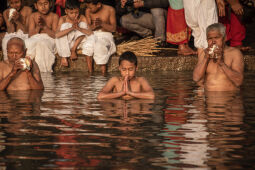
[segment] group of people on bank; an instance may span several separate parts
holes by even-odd
[[[3,37],[2,42],[2,48],[5,61],[7,58],[7,41],[14,37],[18,37],[24,40],[27,50],[26,55],[28,56],[37,63],[41,72],[52,72],[52,67],[55,62],[55,54],[58,53],[61,58],[61,66],[68,66],[68,56],[72,60],[77,59],[77,55],[76,53],[77,49],[81,49],[82,53],[86,56],[89,70],[92,73],[92,57],[96,63],[96,64],[101,65],[102,73],[106,73],[106,65],[110,56],[116,52],[116,48],[113,37],[112,32],[115,32],[116,28],[116,23],[115,10],[110,6],[102,4],[99,0],[91,0],[86,3],[87,6],[86,15],[80,13],[80,4],[78,0],[68,0],[65,4],[65,15],[60,17],[55,13],[51,12],[52,0],[37,0],[34,2],[35,12],[28,6],[23,6],[23,0],[9,0],[9,4],[10,8],[6,9],[3,13],[3,17],[6,23],[7,31]]]
[[[52,71],[52,66],[55,61],[55,47],[61,58],[61,63],[64,67],[68,65],[68,58],[73,59],[77,58],[76,50],[81,49],[87,60],[89,71],[92,72],[92,60],[94,59],[97,64],[101,65],[102,73],[105,73],[107,63],[109,58],[116,50],[112,34],[116,29],[116,14],[114,8],[104,4],[99,0],[86,0],[87,7],[85,15],[80,14],[78,1],[67,0],[65,4],[65,15],[59,18],[57,14],[50,12],[51,0],[36,0],[34,4],[37,11],[32,13],[30,8],[22,5],[23,0],[9,0],[10,8],[3,13],[8,32],[4,36],[2,44],[4,55],[6,60],[0,63],[0,90],[18,90],[43,89],[43,83],[41,79],[40,72],[45,72]],[[198,62],[194,70],[193,80],[204,86],[206,90],[215,91],[221,91],[238,90],[243,80],[243,70],[244,66],[242,54],[238,48],[226,46],[227,35],[226,28],[223,24],[218,23],[217,8],[219,15],[224,15],[224,1],[217,0],[218,9],[214,0],[210,0],[204,1],[200,0],[196,3],[190,0],[183,0],[181,4],[185,7],[185,16],[184,21],[191,25],[198,56]],[[153,99],[155,96],[152,89],[145,78],[135,76],[137,68],[137,59],[133,52],[125,52],[120,56],[119,63],[120,77],[115,77],[110,80],[98,95],[98,99],[111,98],[117,98],[122,97],[127,99],[132,97],[139,98]],[[172,36],[179,40],[184,35],[189,32],[186,25],[185,32],[174,33]],[[27,58],[29,65],[29,69],[24,69],[24,63],[20,61],[20,58]],[[135,1],[133,5],[147,5],[146,1]],[[191,50],[193,55],[195,52],[187,46],[187,41],[183,41],[185,45],[184,49]],[[121,0],[121,6],[124,8],[129,1]],[[211,50],[214,46],[218,47],[214,49],[212,57]],[[188,14],[190,20],[186,19]]]

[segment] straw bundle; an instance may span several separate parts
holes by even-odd
[[[137,56],[155,56],[154,53],[159,52],[160,52],[160,48],[157,48],[157,39],[156,41],[153,37],[149,37],[140,40],[136,40],[124,42],[118,45],[117,46],[117,54],[120,55],[124,52],[126,51],[130,51],[134,52]]]

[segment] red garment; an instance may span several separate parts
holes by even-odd
[[[66,0],[56,0],[55,5],[58,5],[62,7],[63,8],[65,8],[65,4]]]
[[[61,16],[61,7],[58,5],[56,5],[56,13],[60,18]]]
[[[240,18],[232,11],[231,10],[230,18],[227,14],[225,17],[221,17],[219,20],[219,22],[225,25],[226,29],[227,41],[230,40],[230,46],[234,47],[237,46],[242,46],[242,42],[244,39],[246,35],[246,29],[244,25],[241,22]],[[227,8],[226,10],[226,15],[227,13]]]
[[[178,45],[181,44],[188,43],[191,33],[191,32],[186,23],[184,11],[184,9],[176,10],[170,7],[168,8],[167,23],[167,28],[166,32],[167,36],[167,42]]]

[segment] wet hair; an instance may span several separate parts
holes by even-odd
[[[215,23],[210,25],[209,25],[206,30],[206,34],[207,36],[209,32],[214,31],[218,31],[224,38],[226,35],[226,29],[224,25],[220,23]]]
[[[73,10],[74,9],[80,8],[80,4],[78,0],[66,0],[65,7],[67,9]]]
[[[95,5],[99,3],[102,3],[102,0],[85,0],[86,3],[91,3]]]
[[[123,53],[122,53],[119,59],[119,66],[123,60],[129,61],[130,63],[134,63],[136,67],[137,65],[137,59],[136,55],[132,52],[131,51],[127,51]]]
[[[23,39],[16,37],[14,37],[10,39],[7,43],[7,49],[9,45],[12,44],[23,46],[21,47],[23,48],[21,49],[26,50],[26,48],[24,40],[21,40]]]

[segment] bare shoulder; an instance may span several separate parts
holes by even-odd
[[[8,66],[9,65],[5,62],[7,61],[1,61],[0,64],[0,71],[1,71],[5,70]]]
[[[110,78],[108,82],[114,84],[120,81],[119,77],[114,77]]]
[[[142,83],[143,82],[147,82],[146,78],[142,77],[137,77],[137,80]]]
[[[50,17],[52,17],[54,19],[59,19],[59,16],[55,13],[51,12],[49,13]]]
[[[39,14],[36,10],[36,12],[33,12],[30,16],[30,18],[34,18]]]
[[[87,23],[87,20],[85,16],[84,15],[80,15],[80,21],[82,21]]]
[[[5,10],[4,9],[3,15],[8,15],[10,8],[9,8]]]
[[[238,59],[243,58],[243,54],[242,53],[238,48],[232,47],[227,47],[225,51],[225,55],[227,55],[227,57],[230,57],[234,59]]]
[[[32,12],[32,8],[28,6],[24,6],[22,10],[23,11],[27,14],[30,15]]]
[[[114,12],[116,10],[111,6],[107,5],[103,5],[105,9],[109,11]]]
[[[59,18],[59,23],[63,23],[66,19],[66,15],[62,16]]]

